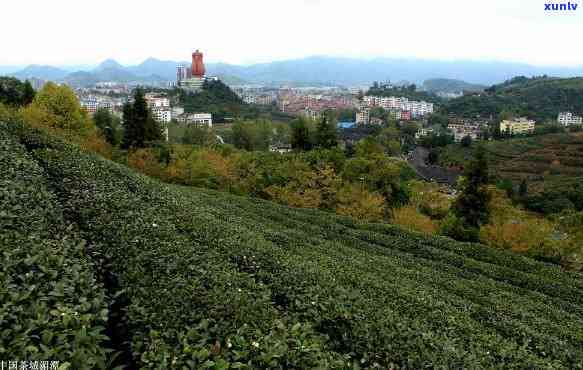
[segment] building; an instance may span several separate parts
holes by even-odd
[[[205,75],[205,68],[203,58],[203,54],[197,49],[192,55],[192,63],[190,69],[183,66],[177,66],[177,85],[182,88],[195,92],[202,90],[204,83],[207,79]]]
[[[88,98],[86,99],[82,99],[80,102],[81,107],[85,109],[89,114],[93,115],[97,110],[99,105],[97,99],[93,98]]]
[[[317,120],[321,118],[321,113],[318,111],[307,107],[303,109],[302,115],[305,117],[311,120]]]
[[[415,138],[418,139],[428,136],[434,133],[434,132],[433,128],[420,128],[415,134]]]
[[[201,53],[198,49],[193,53],[192,54],[192,77],[197,78],[204,78],[205,74],[205,68],[203,60],[203,53]]]
[[[185,80],[191,77],[190,74],[191,70],[186,66],[184,65],[181,65],[177,66],[177,82],[179,86],[180,84],[180,82]]]
[[[98,109],[107,109],[110,113],[114,113],[114,103],[111,101],[103,98],[99,98],[94,96],[88,96],[80,99],[80,104],[82,108],[83,108],[91,115],[95,114]]]
[[[168,97],[160,95],[153,93],[148,93],[146,94],[145,95],[145,99],[147,104],[149,108],[153,109],[154,108],[170,108],[170,102],[168,98]]]
[[[355,121],[357,125],[365,125],[369,124],[370,120],[370,108],[365,106],[361,106],[359,110],[357,112]]]
[[[201,125],[205,125],[212,128],[212,113],[185,113],[178,117],[178,121],[182,123],[189,124]]]
[[[256,96],[251,94],[246,94],[242,96],[242,98],[243,102],[247,104],[255,104],[256,102]]]
[[[275,101],[275,96],[271,95],[260,95],[255,97],[255,104],[262,105],[270,105],[274,103]]]
[[[566,127],[567,127],[575,125],[582,125],[583,123],[583,117],[574,115],[570,112],[562,112],[558,114],[557,122],[562,125]]]
[[[363,104],[369,107],[380,107],[389,111],[405,111],[410,112],[411,116],[415,118],[421,117],[434,112],[434,104],[423,101],[409,101],[409,99],[405,97],[395,97],[393,96],[389,97],[363,96]]]
[[[291,144],[288,144],[279,143],[271,145],[270,144],[270,149],[269,147],[270,152],[276,152],[281,154],[290,152],[292,151],[292,147]]]
[[[170,109],[169,108],[161,107],[153,107],[151,109],[153,117],[159,122],[164,123],[168,123],[171,121],[172,117],[172,113]]]
[[[533,120],[529,120],[526,118],[518,118],[520,119],[507,120],[503,120],[500,124],[500,132],[503,134],[507,133],[511,135],[532,134],[534,131],[536,122]]]

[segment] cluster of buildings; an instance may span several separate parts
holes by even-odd
[[[350,95],[304,94],[293,91],[281,91],[278,96],[277,104],[280,111],[291,114],[297,114],[306,116],[312,118],[317,118],[326,110],[354,109],[358,104],[357,99]]]
[[[124,103],[126,101],[122,99],[117,99],[106,96],[90,94],[86,95],[84,94],[82,95],[78,94],[79,101],[81,106],[92,116],[98,109],[107,109],[111,113],[120,113]]]
[[[435,104],[423,101],[412,101],[405,97],[394,97],[364,96],[363,103],[370,108],[375,107],[380,107],[391,112],[409,112],[412,118],[418,118],[434,112],[434,105]]]
[[[247,104],[266,105],[270,105],[277,102],[277,95],[273,93],[266,93],[256,94],[244,92],[237,92],[238,96]]]
[[[308,117],[314,119],[318,119],[325,110],[353,109],[358,106],[358,99],[348,89],[336,88],[294,88],[283,86],[278,88],[268,87],[246,86],[233,87],[234,92],[247,104],[266,105],[276,105],[279,111],[289,114]]]
[[[489,123],[487,120],[469,119],[450,117],[447,128],[449,132],[453,133],[454,141],[459,142],[465,137],[469,137],[474,140],[476,140],[482,137],[484,133],[488,131]]]
[[[583,125],[583,117],[572,114],[574,113],[568,112],[560,112],[558,115],[557,122],[563,126],[567,127],[572,126],[578,126]]]

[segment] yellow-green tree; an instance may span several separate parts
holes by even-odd
[[[75,94],[69,87],[64,85],[60,86],[53,83],[49,82],[37,93],[31,105],[24,109],[23,113],[25,118],[32,123],[82,134],[86,133],[94,128],[87,114],[81,107]]]
[[[383,196],[375,192],[371,192],[356,184],[347,184],[337,193],[337,202],[336,213],[353,217],[361,220],[370,221],[377,221],[382,220],[385,212],[385,200]]]

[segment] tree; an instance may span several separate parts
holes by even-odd
[[[188,126],[184,132],[181,142],[184,144],[191,145],[206,146],[214,144],[216,141],[216,137],[212,129],[205,125],[198,125],[194,124]]]
[[[433,148],[429,151],[427,160],[430,165],[434,165],[438,164],[439,160],[439,150],[435,148]]]
[[[291,137],[291,144],[293,149],[300,150],[309,150],[313,147],[313,143],[311,139],[309,124],[304,118],[300,118],[291,123],[291,130],[292,128]]]
[[[488,170],[488,164],[485,152],[482,146],[478,146],[474,158],[466,168],[463,178],[461,182],[462,191],[456,200],[452,208],[454,218],[451,219],[453,227],[459,231],[458,223],[463,224],[463,228],[469,231],[463,235],[456,234],[454,238],[464,241],[477,241],[476,235],[479,235],[479,230],[480,226],[488,222],[489,216],[489,210],[490,194],[486,187],[489,179]]]
[[[92,117],[94,121],[96,126],[99,130],[107,142],[115,146],[119,145],[121,141],[121,133],[120,122],[119,118],[110,113],[110,111],[104,108],[99,108]]]
[[[34,99],[35,95],[35,92],[32,86],[28,80],[24,82],[23,90],[23,94],[22,101],[23,105],[27,105],[32,103]]]
[[[318,146],[322,148],[329,149],[337,146],[337,135],[336,124],[334,120],[330,120],[326,115],[318,121],[316,128],[316,142]]]
[[[0,103],[10,106],[16,107],[28,105],[33,101],[35,94],[34,90],[28,81],[22,82],[14,77],[0,77]]]
[[[123,113],[124,134],[122,142],[122,148],[126,149],[131,148],[144,148],[148,142],[158,141],[162,139],[162,132],[160,126],[153,117],[148,107],[144,96],[144,92],[141,88],[137,88],[134,94],[134,102],[124,104]]]
[[[32,103],[24,111],[24,116],[29,122],[59,129],[78,134],[85,134],[92,128],[92,124],[86,112],[82,109],[74,92],[66,85],[59,86],[49,81],[36,95]]]
[[[268,150],[274,135],[274,131],[271,123],[264,120],[260,120],[258,121],[237,121],[232,128],[232,136],[233,144],[238,148],[250,151],[259,150]]]
[[[466,148],[471,146],[472,142],[472,140],[471,136],[467,135],[463,137],[461,141],[461,146]]]
[[[520,198],[520,199],[524,199],[527,197],[528,193],[528,185],[526,179],[522,179],[522,180],[519,186],[518,194]]]

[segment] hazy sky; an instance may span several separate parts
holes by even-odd
[[[438,59],[467,59],[516,61],[539,65],[583,65],[583,49],[579,38],[583,35],[583,5],[581,0],[569,0],[580,5],[575,12],[550,14],[544,10],[544,4],[552,0],[243,0],[141,0],[2,0],[0,4],[0,33],[2,37],[0,57],[0,65],[28,64],[32,63],[57,65],[94,64],[111,57],[125,64],[138,63],[149,56],[171,60],[188,60],[192,50],[198,48],[204,51],[206,60],[243,64],[315,55],[362,57],[412,57]]]

